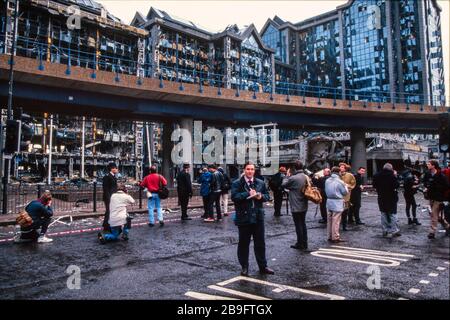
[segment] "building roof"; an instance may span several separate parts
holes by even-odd
[[[102,14],[102,10],[106,11],[107,17],[108,19],[113,20],[117,22],[121,22],[122,21],[118,18],[109,13],[103,5],[95,1],[91,0],[54,0],[54,1],[63,3],[68,4],[74,4],[78,6],[82,9],[100,15]]]
[[[253,35],[259,46],[264,50],[274,52],[274,50],[266,46],[262,40],[256,28],[253,24],[240,28],[235,24],[229,25],[222,31],[218,32],[209,30],[193,22],[170,14],[165,11],[152,7],[151,7],[146,17],[137,12],[132,22],[132,26],[143,28],[152,24],[157,23],[157,19],[160,19],[171,24],[169,27],[181,30],[180,32],[196,34],[195,36],[200,37],[208,41],[213,41],[228,36],[239,41],[243,41],[251,35]]]
[[[307,26],[308,27],[315,24],[320,24],[324,20],[332,19],[333,17],[337,15],[338,11],[351,7],[356,0],[348,0],[348,2],[342,5],[336,7],[336,9],[332,10],[316,16],[307,19],[294,24],[288,21],[283,20],[277,16],[272,19],[268,18],[260,33],[262,36],[270,24],[280,30],[287,28],[291,28],[297,31]],[[437,2],[437,0],[431,0],[431,2],[440,13],[442,9]]]

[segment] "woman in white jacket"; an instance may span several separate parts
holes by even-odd
[[[127,194],[127,188],[123,185],[119,185],[116,193],[111,196],[110,205],[110,211],[109,224],[111,228],[111,233],[98,233],[98,238],[102,244],[106,243],[108,241],[114,241],[119,239],[119,235],[122,233],[122,240],[128,240],[128,235],[130,227],[129,222],[127,223],[128,214],[127,211],[127,206],[135,203],[135,200],[131,196]]]

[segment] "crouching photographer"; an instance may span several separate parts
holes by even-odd
[[[111,197],[110,204],[110,209],[109,224],[111,228],[111,232],[102,232],[98,233],[98,238],[101,244],[105,244],[106,242],[119,240],[120,233],[123,240],[128,240],[129,229],[131,228],[131,218],[127,212],[127,206],[135,203],[135,200],[128,193],[125,185],[122,184],[118,186],[117,192],[113,193]]]
[[[25,208],[23,212],[21,212],[16,220],[20,227],[20,233],[15,236],[14,241],[16,243],[21,243],[37,241],[39,243],[48,243],[53,241],[53,239],[47,237],[46,234],[53,215],[53,211],[51,207],[52,200],[52,196],[50,192],[46,191],[39,199],[30,202]]]

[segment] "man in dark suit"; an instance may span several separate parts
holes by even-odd
[[[349,209],[348,223],[351,224],[355,223],[358,225],[364,225],[360,218],[361,198],[363,189],[364,189],[363,185],[363,181],[366,170],[364,167],[360,167],[355,177],[356,183],[355,188],[351,192],[350,203],[351,201],[351,206]]]
[[[108,222],[110,213],[110,200],[113,193],[117,192],[117,180],[116,175],[119,171],[115,163],[108,164],[108,169],[109,173],[103,177],[102,185],[103,189],[103,200],[105,204],[105,214],[103,224],[103,231],[110,231],[110,227]]]
[[[285,167],[279,167],[279,172],[272,177],[269,182],[269,186],[272,191],[273,191],[274,201],[274,216],[278,217],[282,216],[281,211],[283,197],[284,191],[283,193],[282,183],[287,171]]]
[[[191,177],[189,173],[190,165],[188,164],[183,164],[183,170],[178,174],[176,179],[177,183],[177,190],[179,202],[181,209],[182,214],[181,216],[181,220],[192,220],[187,214],[187,210],[189,201],[193,194],[192,189]]]
[[[264,216],[263,202],[267,202],[270,198],[269,194],[263,181],[255,178],[255,165],[252,163],[247,163],[244,167],[244,175],[239,179],[233,182],[231,192],[231,198],[235,205],[236,214],[235,223],[238,227],[239,231],[238,256],[239,261],[242,267],[241,275],[248,276],[249,256],[249,249],[251,238],[253,235],[254,245],[254,250],[259,269],[261,274],[274,274],[274,271],[267,267],[267,261],[265,253]]]

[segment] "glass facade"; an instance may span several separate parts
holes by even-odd
[[[390,83],[389,79],[388,52],[388,35],[389,31],[386,21],[386,4],[385,0],[368,0],[364,1],[355,1],[352,6],[343,11],[344,35],[345,78],[347,93],[357,100],[384,101],[389,101]],[[380,21],[375,21],[380,24],[372,23],[373,15],[379,10],[380,14]]]
[[[272,84],[271,74],[272,75],[270,54],[266,51],[260,48],[260,47],[253,35],[251,35],[241,42],[241,74],[242,88],[245,90],[255,90],[258,92],[271,92]]]
[[[440,16],[431,0],[423,1],[425,8],[426,18],[426,36],[428,40],[428,51],[429,61],[428,59],[429,67],[429,87],[430,85],[429,95],[431,100],[431,104],[445,106],[445,90],[443,70],[443,65],[442,42],[441,35]]]
[[[286,58],[286,50],[284,50],[284,44],[286,40],[284,35],[282,35],[282,32],[276,28],[271,24],[270,24],[262,37],[263,42],[264,41],[265,45],[275,50],[275,59],[276,59],[285,63],[286,63],[287,59]]]
[[[299,83],[304,85],[336,88],[339,92],[339,96],[342,86],[341,80],[340,63],[339,30],[339,25],[337,20],[333,20],[310,28],[299,33],[299,55],[300,64]],[[330,92],[326,95],[335,93]]]
[[[407,101],[414,103],[421,103],[421,97],[420,95],[423,91],[423,66],[421,57],[420,42],[419,20],[418,9],[418,2],[414,0],[403,0],[397,3],[399,12],[399,22],[400,30],[399,39],[401,47],[401,52],[403,80],[403,90],[407,95]]]
[[[422,103],[434,105],[445,105],[445,93],[440,14],[435,0],[354,0],[332,12],[279,30],[276,24],[271,24],[263,31],[262,38],[269,47],[277,50],[276,71],[276,81],[292,81],[312,91],[319,87],[323,96],[330,96],[326,87],[331,87],[333,91],[342,93],[344,86],[346,96],[356,100],[390,102],[392,91],[396,102]],[[287,48],[285,57],[283,55],[283,48]],[[340,14],[343,19],[337,19]],[[293,80],[296,75],[298,79]]]

